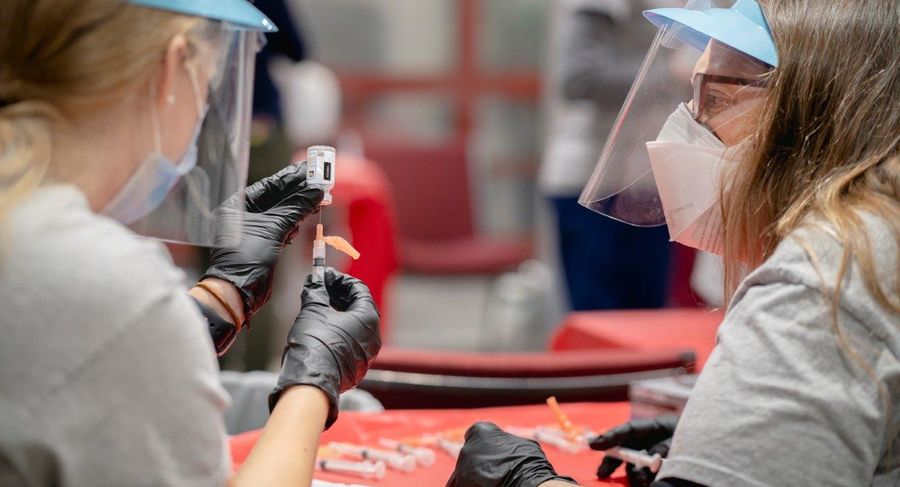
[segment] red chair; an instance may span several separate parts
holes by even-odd
[[[627,400],[628,383],[638,380],[698,372],[714,346],[716,332],[723,313],[694,309],[663,309],[572,313],[565,319],[550,343],[550,351],[541,353],[500,354],[393,349],[384,349],[376,360],[361,387],[371,392],[389,408],[405,408],[474,407],[539,403],[552,394],[565,401],[612,401]]]
[[[419,409],[442,408],[464,408],[531,404],[540,403],[552,395],[563,401],[626,401],[628,384],[634,381],[694,372],[695,355],[691,350],[673,348],[667,350],[645,351],[623,350],[599,351],[572,351],[533,353],[475,353],[396,349],[387,348],[382,350],[360,387],[370,392],[388,408]]]
[[[387,175],[393,187],[401,238],[401,261],[404,268],[412,272],[432,274],[470,274],[497,273],[513,268],[533,254],[530,239],[485,237],[478,235],[474,228],[468,167],[465,147],[459,143],[436,148],[393,145],[367,145],[367,156],[378,163]]]

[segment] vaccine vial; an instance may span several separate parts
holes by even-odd
[[[334,147],[321,145],[309,147],[307,151],[307,166],[308,170],[307,179],[307,185],[319,188],[324,191],[324,197],[321,204],[324,206],[330,205],[332,201],[331,189],[332,191],[335,181],[335,158],[336,152]]]

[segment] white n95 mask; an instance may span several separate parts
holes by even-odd
[[[671,240],[690,247],[721,255],[723,248],[723,229],[719,201],[729,164],[737,161],[745,146],[744,142],[734,147],[728,147],[707,129],[695,121],[689,109],[682,103],[668,118],[655,141],[646,143],[653,175],[655,179]]]

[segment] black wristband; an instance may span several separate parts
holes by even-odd
[[[234,324],[224,319],[210,308],[192,296],[191,297],[202,313],[208,324],[209,330],[217,356],[221,356],[225,354],[234,342],[237,336],[238,329]]]

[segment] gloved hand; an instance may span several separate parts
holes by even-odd
[[[658,453],[665,458],[668,454],[671,441],[679,417],[672,415],[632,421],[615,427],[598,436],[590,441],[591,448],[595,450],[604,450],[618,446],[636,450],[645,450],[651,455]],[[652,483],[656,475],[646,468],[635,468],[635,465],[628,463],[626,467],[626,473],[631,487],[647,487]],[[599,479],[609,478],[612,474],[623,462],[617,459],[606,456],[596,471]]]
[[[307,279],[302,294],[302,308],[290,331],[282,360],[282,367],[276,387],[269,398],[270,410],[274,408],[281,393],[290,386],[304,384],[320,388],[328,397],[330,408],[326,429],[337,419],[339,394],[359,384],[362,380],[381,347],[379,328],[379,315],[368,287],[360,280],[327,267],[323,282],[310,275]]]
[[[543,451],[537,443],[505,432],[491,422],[477,422],[468,429],[465,436],[465,444],[460,452],[455,469],[447,483],[447,487],[536,487],[549,480],[561,480],[576,483],[573,479],[558,475],[548,461]]]
[[[259,181],[245,189],[243,204],[236,192],[216,210],[216,218],[222,220],[243,218],[240,243],[236,247],[214,248],[211,253],[210,264],[202,278],[215,277],[232,283],[241,294],[246,323],[266,303],[271,295],[276,265],[283,247],[289,243],[298,230],[298,224],[311,214],[317,211],[324,195],[323,190],[306,186],[306,163],[289,165],[274,175]]]

